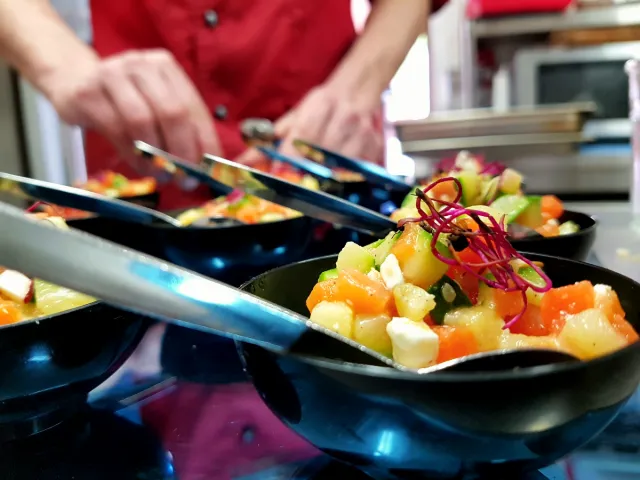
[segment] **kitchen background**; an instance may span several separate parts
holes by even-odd
[[[591,199],[624,197],[628,193],[631,166],[630,125],[628,118],[628,81],[622,65],[640,50],[640,3],[617,0],[584,0],[567,8],[568,0],[529,0],[518,2],[491,0],[453,0],[429,22],[429,35],[420,36],[391,85],[385,99],[387,119],[397,127],[388,129],[388,166],[392,172],[410,176],[426,176],[436,161],[463,147],[484,154],[492,160],[503,161],[526,174],[528,189]],[[25,174],[42,179],[66,183],[85,178],[81,131],[60,123],[49,103],[0,64],[0,169]],[[83,39],[90,41],[88,0],[55,0],[59,12]],[[361,29],[368,14],[368,0],[352,0],[354,24]],[[514,107],[563,103],[562,109],[536,110],[518,113]],[[541,9],[547,12],[533,16],[521,14]]]

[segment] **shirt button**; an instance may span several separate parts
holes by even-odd
[[[210,28],[214,28],[218,23],[218,14],[213,10],[208,10],[204,13],[204,17],[205,25]]]
[[[228,113],[227,108],[223,105],[219,105],[215,107],[214,111],[214,115],[216,119],[221,120],[225,120],[227,117]]]

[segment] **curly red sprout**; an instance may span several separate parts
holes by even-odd
[[[504,328],[508,329],[522,317],[528,305],[526,293],[527,288],[542,294],[552,288],[551,280],[537,265],[517,252],[509,242],[504,215],[499,221],[488,212],[467,208],[459,204],[462,194],[462,186],[459,180],[453,177],[444,177],[435,181],[423,189],[416,189],[416,209],[420,217],[404,219],[398,225],[403,226],[409,223],[419,223],[421,227],[432,234],[430,249],[436,258],[447,265],[461,267],[464,271],[491,287],[508,292],[521,292],[523,299],[523,309],[506,323]],[[428,193],[438,185],[445,182],[454,182],[456,189],[456,198],[452,201],[429,197]],[[531,283],[516,273],[512,265],[513,260],[519,260],[533,269],[543,282],[542,286]],[[468,249],[479,258],[479,262],[468,262],[462,261],[453,245],[452,239],[465,238],[464,249]],[[452,258],[442,255],[437,248],[439,243],[446,245]],[[467,218],[476,223],[477,231],[464,227]],[[493,279],[487,277],[487,271],[492,275]]]

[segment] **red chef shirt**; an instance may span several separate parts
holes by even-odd
[[[94,47],[101,56],[107,56],[133,49],[165,48],[172,53],[196,85],[214,116],[224,156],[233,159],[245,149],[239,131],[239,122],[250,117],[260,117],[275,120],[288,111],[311,89],[324,81],[350,47],[356,36],[351,16],[351,0],[91,0]],[[89,130],[86,137],[86,156],[89,175],[104,169],[113,169],[135,178],[137,173],[117,159],[114,149],[104,138]],[[162,207],[176,208],[209,199],[206,189],[186,194],[171,186],[164,187]],[[434,9],[447,0],[435,0]]]

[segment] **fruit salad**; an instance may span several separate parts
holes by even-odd
[[[183,226],[194,225],[207,225],[210,219],[221,218],[232,218],[247,224],[265,223],[284,220],[300,216],[299,212],[290,209],[244,193],[240,191],[235,191],[230,194],[210,201],[200,207],[187,210],[177,217]]]
[[[579,232],[579,226],[573,221],[560,222],[564,212],[563,203],[554,195],[537,196],[525,195],[522,190],[523,177],[519,172],[496,163],[485,164],[481,158],[472,156],[467,152],[461,152],[456,158],[453,165],[447,165],[448,171],[436,175],[432,180],[447,177],[457,178],[461,187],[460,203],[467,207],[488,206],[505,216],[506,223],[519,225],[535,231],[545,237],[554,237]],[[413,192],[406,196],[399,209],[392,213],[391,218],[396,221],[417,216],[415,205],[415,196]],[[451,203],[458,193],[456,183],[446,182],[440,184],[432,193],[433,198]],[[426,185],[418,187],[424,189]]]
[[[521,255],[508,243],[504,215],[487,209],[469,208],[453,202],[442,204],[437,199],[445,182],[461,183],[458,178],[442,178],[417,193],[420,200],[413,218],[401,220],[400,231],[390,233],[383,239],[363,247],[349,241],[338,255],[335,268],[322,273],[306,301],[311,321],[334,331],[393,359],[408,368],[420,369],[475,353],[504,349],[543,348],[564,351],[584,360],[608,354],[638,340],[638,335],[625,317],[625,312],[615,291],[609,286],[583,281],[570,285],[554,287],[544,272],[544,266]]]
[[[152,177],[146,177],[139,179],[129,179],[122,175],[112,171],[104,171],[90,179],[85,183],[75,185],[76,187],[114,198],[123,198],[137,196],[147,195],[155,192],[157,187],[156,180]]]
[[[86,295],[36,279],[31,278],[17,271],[0,267],[0,325],[5,325],[58,313],[94,302],[95,299]],[[58,228],[69,228],[61,217],[48,217],[44,214],[36,214],[35,217],[51,223]]]

